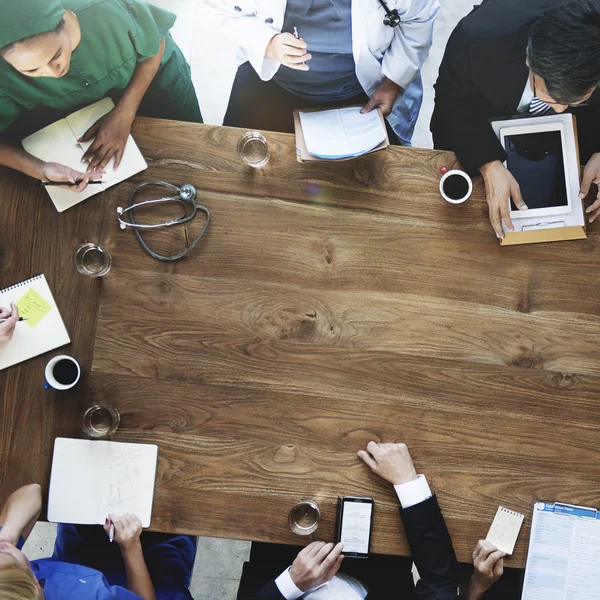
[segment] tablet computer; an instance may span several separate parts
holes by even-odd
[[[526,218],[570,213],[572,209],[570,188],[568,180],[568,170],[564,127],[562,123],[546,123],[537,125],[504,127],[500,129],[500,140],[507,154],[505,165],[518,182],[521,190],[522,198],[528,207],[527,211],[519,211],[510,198],[510,218]]]

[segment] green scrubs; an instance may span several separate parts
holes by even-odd
[[[160,67],[141,104],[138,115],[194,122],[203,122],[187,61],[169,34],[176,18],[174,14],[139,0],[19,0],[14,3],[10,0],[11,8],[2,8],[2,24],[0,28],[0,48],[28,36],[55,29],[67,8],[76,14],[81,30],[81,41],[73,53],[69,70],[62,78],[29,77],[20,73],[4,60],[0,58],[0,132],[4,131],[18,119],[30,121],[32,113],[54,114],[49,109],[69,112],[110,95],[116,102],[131,79],[137,63],[155,55],[162,39],[166,38],[165,51]]]

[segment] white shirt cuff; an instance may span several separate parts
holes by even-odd
[[[275,581],[275,582],[280,592],[286,600],[296,600],[302,596],[305,593],[299,589],[295,584],[292,579],[288,567]]]
[[[403,484],[399,484],[394,486],[396,492],[401,505],[405,509],[421,503],[432,497],[432,493],[425,476],[420,474],[417,479]]]

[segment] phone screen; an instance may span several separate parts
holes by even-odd
[[[506,166],[519,184],[521,191],[522,197],[529,209],[568,206],[564,166],[562,141],[560,131],[549,131],[536,133],[506,136],[504,139],[507,158]],[[511,210],[518,211],[511,198]]]
[[[373,505],[372,500],[362,501],[354,501],[344,500],[341,524],[340,539],[344,546],[343,551],[344,554],[360,554],[367,555],[369,551],[371,520]]]

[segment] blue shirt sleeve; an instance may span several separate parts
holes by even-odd
[[[21,551],[25,543],[25,541],[22,536],[20,536],[16,546]],[[0,526],[0,531],[2,531],[2,526]]]

